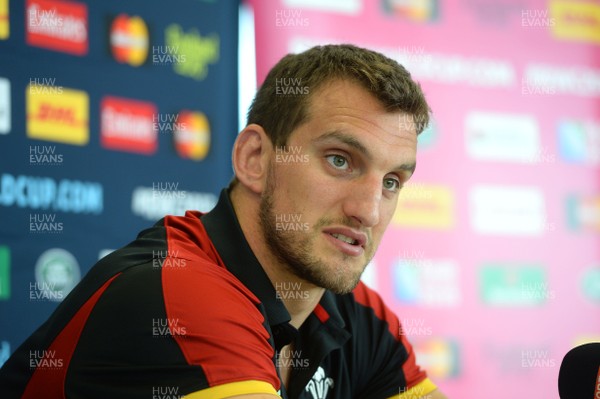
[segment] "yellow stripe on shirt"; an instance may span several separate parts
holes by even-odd
[[[245,381],[229,383],[197,391],[187,395],[185,395],[183,399],[220,399],[238,395],[251,394],[269,394],[274,395],[274,398],[280,398],[273,386],[267,382],[255,380],[251,380],[249,381]]]

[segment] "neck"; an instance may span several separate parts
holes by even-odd
[[[298,329],[312,312],[319,302],[325,290],[298,277],[294,274],[273,254],[265,241],[259,218],[259,212],[260,196],[250,193],[239,185],[230,192],[230,198],[241,228],[249,245],[283,302],[291,317],[290,324]]]

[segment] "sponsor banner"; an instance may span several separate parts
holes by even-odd
[[[556,21],[551,30],[553,35],[560,39],[583,42],[600,44],[600,4],[593,1],[550,0],[549,7],[551,15]]]
[[[478,160],[533,163],[538,159],[541,153],[539,129],[536,119],[531,115],[510,114],[489,112],[472,111],[467,114],[465,121],[465,134],[467,154],[472,158]]]
[[[400,195],[395,213],[392,219],[392,225],[399,227],[411,227],[446,230],[451,228],[455,225],[454,194],[450,188],[443,186],[430,184],[410,183],[404,186]]]
[[[513,235],[518,236],[536,236],[553,229],[553,225],[547,221],[544,196],[541,190],[535,187],[498,186],[486,185],[474,186],[470,191],[469,196],[470,223],[474,231],[480,234]]]
[[[138,153],[148,155],[155,153],[158,148],[158,132],[154,129],[153,122],[154,115],[157,115],[157,108],[154,103],[136,100],[127,99],[110,96],[105,96],[101,102],[101,116],[100,139],[101,144],[104,148]]]
[[[126,14],[119,14],[113,21],[110,30],[110,45],[113,56],[118,63],[125,63],[136,67],[141,65],[146,61],[149,47],[149,36],[148,29],[144,20],[138,16],[131,17]]]
[[[211,135],[209,122],[205,114],[198,112],[186,110],[180,112],[177,118],[177,127],[174,131],[174,137],[175,149],[180,157],[197,161],[203,160],[208,154],[210,147],[210,137]]]
[[[0,0],[0,40],[5,40],[9,38],[10,34],[10,30],[9,7],[9,0]]]
[[[27,138],[58,142],[75,145],[86,145],[89,140],[89,101],[88,94],[84,91],[30,83],[26,89],[26,124]]]
[[[0,78],[0,134],[8,134],[11,130],[11,98],[10,81],[6,78]]]
[[[496,264],[486,264],[479,270],[480,293],[482,302],[487,305],[496,306],[511,306],[524,307],[541,305],[550,300],[555,299],[555,291],[550,288],[547,280],[545,267],[538,265],[518,265]]]
[[[28,45],[34,46],[81,56],[86,55],[88,51],[88,13],[86,4],[73,1],[49,0],[26,0],[26,41]]]

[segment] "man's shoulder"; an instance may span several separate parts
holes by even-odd
[[[259,303],[256,298],[233,274],[228,271],[212,243],[200,219],[201,213],[188,210],[184,216],[166,216],[151,227],[140,232],[136,239],[127,245],[113,252],[102,259],[93,267],[89,274],[97,274],[95,281],[104,280],[121,273],[119,280],[126,284],[129,279],[121,277],[133,276],[137,279],[152,279],[160,277],[163,295],[178,293],[194,298],[231,296],[239,299],[246,298],[254,303]]]

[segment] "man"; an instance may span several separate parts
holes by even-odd
[[[43,398],[226,398],[263,399],[276,398],[329,399],[445,398],[417,365],[413,351],[394,316],[376,294],[358,280],[373,255],[394,212],[400,190],[415,169],[417,136],[428,122],[429,108],[419,87],[402,66],[380,54],[348,45],[318,47],[282,59],[270,72],[252,104],[247,125],[238,136],[233,149],[234,179],[210,213],[187,212],[183,217],[168,216],[140,234],[135,241],[98,262],[49,319],[11,357],[0,372],[0,385],[6,397]]]

